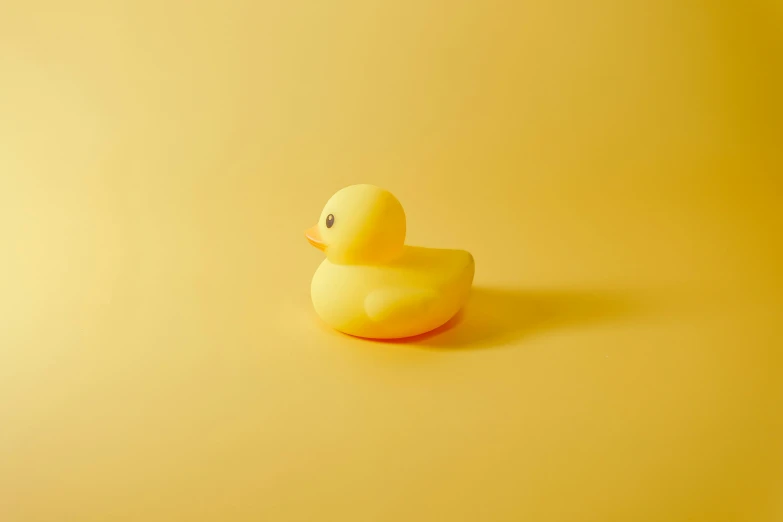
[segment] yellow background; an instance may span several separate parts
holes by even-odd
[[[783,521],[781,267],[781,8],[778,2],[638,1],[179,1],[69,2],[4,0],[0,9],[0,519],[6,522],[63,521],[588,521]],[[409,243],[468,249],[476,258],[475,294],[459,324],[440,335],[405,344],[362,342],[321,327],[309,302],[309,281],[322,257],[302,237],[332,193],[351,183],[375,183],[396,193],[408,213]]]

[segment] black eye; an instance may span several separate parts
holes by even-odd
[[[329,214],[326,219],[326,224],[327,228],[331,228],[334,224],[334,221],[335,219],[333,214]]]

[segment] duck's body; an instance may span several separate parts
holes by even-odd
[[[470,253],[460,250],[448,250],[406,246],[400,257],[386,264],[378,265],[354,265],[336,264],[324,259],[313,278],[311,288],[312,301],[319,316],[333,328],[355,336],[384,339],[409,337],[430,331],[444,324],[458,312],[468,298],[474,275],[474,260]]]
[[[406,220],[404,211],[398,200],[389,192],[371,185],[354,185],[338,191],[326,204],[317,225],[306,232],[308,241],[327,255],[315,274],[311,286],[311,295],[316,312],[330,327],[355,336],[380,339],[404,338],[424,333],[443,325],[458,312],[468,297],[474,274],[474,258],[466,251],[422,248],[405,246]]]

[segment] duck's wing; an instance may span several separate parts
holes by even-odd
[[[372,291],[364,301],[365,310],[369,318],[376,322],[404,320],[427,314],[439,298],[439,293],[434,289],[414,287],[386,287]]]

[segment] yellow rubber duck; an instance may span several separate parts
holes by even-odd
[[[389,192],[376,186],[363,184],[349,186],[337,192],[325,205],[318,223],[305,233],[310,244],[326,252],[326,257],[314,275],[311,286],[311,295],[314,308],[323,321],[335,329],[354,336],[378,339],[392,339],[410,337],[430,331],[444,324],[458,312],[468,298],[474,275],[474,259],[467,251],[405,246],[406,219],[402,204]]]

